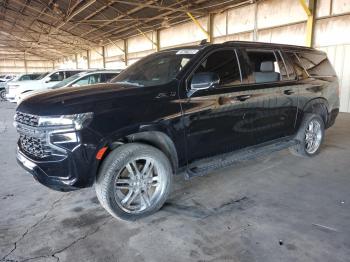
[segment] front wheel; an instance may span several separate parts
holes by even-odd
[[[324,139],[325,129],[325,125],[323,120],[320,115],[312,114],[306,114],[301,125],[296,138],[298,140],[299,144],[291,148],[291,152],[296,155],[310,157],[315,155],[319,153],[321,145]]]
[[[135,220],[149,215],[157,211],[163,205],[169,194],[173,178],[172,169],[169,159],[159,150],[153,147],[147,145],[135,143],[120,146],[111,152],[105,160],[102,165],[95,184],[95,188],[97,196],[101,204],[112,216],[126,220]]]

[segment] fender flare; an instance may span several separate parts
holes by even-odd
[[[303,114],[308,113],[310,113],[319,114],[323,119],[326,126],[328,121],[329,115],[329,105],[328,101],[324,98],[316,98],[311,100],[306,103],[303,109]]]
[[[179,165],[178,151],[177,150],[174,141],[171,137],[172,137],[172,132],[165,127],[157,125],[142,125],[137,128],[127,128],[120,131],[111,135],[102,144],[109,147],[111,151],[112,150],[123,144],[138,142],[146,144],[155,147],[163,152],[169,159],[171,163],[174,172],[178,169]]]

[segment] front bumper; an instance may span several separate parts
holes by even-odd
[[[17,162],[39,182],[45,186],[58,191],[71,191],[92,186],[94,182],[98,166],[98,162],[94,156],[96,155],[96,147],[92,145],[80,143],[74,145],[74,147],[70,149],[66,149],[64,153],[54,154],[40,158],[34,157],[30,154],[22,147],[22,145],[19,140],[17,150]]]
[[[35,179],[40,183],[49,188],[54,190],[66,192],[67,191],[72,191],[78,189],[75,185],[77,181],[77,177],[69,178],[60,177],[58,173],[52,173],[48,176],[47,168],[43,170],[40,166],[40,162],[36,162],[26,156],[21,152],[19,148],[17,150],[17,160],[18,164],[28,172],[33,175],[34,179]],[[51,163],[50,165],[53,167],[58,163]]]

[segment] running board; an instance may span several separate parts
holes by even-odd
[[[206,158],[195,162],[188,167],[184,174],[185,179],[191,179],[192,177],[203,176],[215,170],[226,167],[231,166],[238,162],[253,159],[257,157],[265,154],[272,153],[278,151],[297,145],[299,141],[292,139],[293,140],[280,140],[277,142],[273,142],[265,143],[261,145],[244,149],[210,158]]]

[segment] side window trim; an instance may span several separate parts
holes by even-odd
[[[234,50],[237,61],[239,71],[240,75],[240,77],[241,85],[243,82],[243,77],[241,67],[239,56],[238,57],[237,51],[235,48]]]
[[[279,51],[281,50],[276,50],[275,54],[276,52],[278,53],[285,68],[285,71],[287,75],[287,80],[290,80],[290,76],[288,71],[287,66],[285,62],[284,57],[283,57],[281,52]],[[284,80],[281,74],[281,81],[284,81],[285,79]]]
[[[296,57],[299,62],[299,63],[305,72],[307,76],[307,78],[308,78],[312,77],[310,75],[301,61],[299,57],[297,52],[293,52],[294,56]]]
[[[233,86],[238,86],[242,85],[242,73],[240,63],[237,54],[236,47],[223,47],[211,51],[204,55],[205,56],[201,59],[199,61],[196,66],[195,66],[187,77],[185,81],[186,85],[186,91],[188,92],[191,90],[189,81],[192,77],[201,64],[212,54],[216,52],[221,51],[227,50],[234,51],[236,59],[237,59],[238,67],[239,65],[240,81],[241,83]],[[225,87],[224,85],[223,87]]]
[[[291,68],[295,76],[295,79],[291,79],[291,77],[287,69],[288,76],[290,81],[294,81],[299,80],[299,78],[294,66],[293,65],[292,61],[291,60],[289,55],[286,55],[286,53],[293,54],[294,56],[294,52],[286,52],[282,50],[279,51],[282,58],[286,67],[286,69],[288,64],[290,69]]]
[[[276,82],[281,82],[285,79],[283,79],[280,66],[278,64],[278,57],[276,53],[277,52],[279,51],[277,49],[273,49],[272,51],[274,55],[276,62],[279,68],[279,72],[280,76],[279,77],[279,81]],[[280,56],[282,60],[283,64],[285,68],[286,73],[288,74],[283,60],[281,56]],[[289,79],[289,76],[288,77]]]

